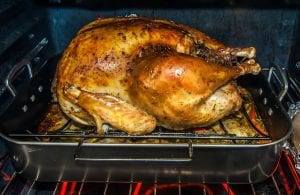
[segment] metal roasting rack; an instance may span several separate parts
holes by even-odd
[[[165,129],[161,127],[157,127],[155,131],[150,134],[144,135],[130,135],[121,131],[112,128],[108,126],[104,132],[103,136],[97,133],[96,129],[78,130],[69,130],[68,127],[71,122],[70,121],[60,129],[55,131],[38,133],[34,133],[27,129],[25,133],[13,133],[9,134],[8,133],[9,137],[16,138],[20,139],[33,138],[38,141],[42,141],[41,138],[82,138],[78,145],[80,145],[84,139],[99,138],[115,138],[136,139],[161,139],[194,140],[225,140],[234,142],[238,140],[244,140],[247,145],[252,141],[267,140],[271,140],[270,136],[265,135],[261,134],[257,128],[250,119],[244,107],[243,107],[240,111],[245,119],[247,120],[247,124],[255,130],[256,132],[255,136],[238,136],[235,134],[231,134],[221,120],[218,121],[218,123],[221,128],[223,132],[221,133],[196,133],[192,131],[174,131]],[[270,116],[273,112],[269,112]],[[286,92],[285,91],[282,97],[283,97]]]

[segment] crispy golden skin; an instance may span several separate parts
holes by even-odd
[[[184,54],[174,53],[162,55],[146,57],[134,67],[129,77],[130,85],[129,92],[132,102],[139,107],[145,110],[152,115],[156,117],[162,126],[173,129],[178,130],[194,127],[199,127],[206,126],[239,109],[242,102],[237,89],[235,85],[231,83],[227,84],[230,80],[247,73],[254,73],[259,70],[259,66],[251,60],[237,67],[228,67],[216,64],[208,63],[198,58]]]
[[[151,132],[156,125],[156,119],[159,125],[177,130],[199,126],[205,126],[234,111],[240,107],[240,98],[234,85],[228,83],[233,79],[241,75],[249,73],[258,73],[260,69],[258,64],[252,58],[236,68],[222,66],[216,63],[211,63],[195,57],[197,46],[202,45],[211,50],[226,60],[230,59],[231,55],[253,58],[255,54],[255,48],[231,48],[227,47],[197,30],[190,27],[163,20],[133,17],[111,18],[98,20],[87,25],[81,29],[65,51],[58,65],[57,84],[57,97],[63,111],[72,119],[80,123],[88,125],[96,125],[99,133],[103,133],[101,127],[103,123],[108,123],[131,134],[143,134]]]

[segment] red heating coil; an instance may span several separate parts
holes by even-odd
[[[292,158],[285,149],[284,151],[283,149],[283,154],[286,160],[288,167],[292,174],[293,178],[294,181],[296,185],[298,190],[300,190],[300,179],[298,173],[295,168],[294,162]],[[279,173],[285,175],[283,171],[281,171],[281,173],[279,168]]]
[[[67,190],[67,187],[69,182],[62,182],[61,188],[59,192],[59,195],[65,195]]]
[[[295,168],[293,159],[292,158],[288,153],[288,152],[284,150],[283,153],[283,159],[285,163],[287,163],[288,167],[291,172],[293,178],[292,179],[295,183],[296,186],[293,187],[289,182],[287,174],[284,171],[282,167],[279,162],[279,166],[277,167],[277,171],[283,180],[282,184],[287,194],[293,194],[298,190],[299,192],[300,188],[300,179],[298,174]],[[207,186],[204,184],[199,183],[195,184],[179,184],[175,183],[173,184],[160,184],[156,185],[156,190],[159,191],[175,189],[178,189],[179,185],[181,185],[181,188],[189,188],[193,187],[198,188],[202,191],[205,190],[207,195],[214,194],[212,190]],[[74,194],[75,192],[76,187],[78,183],[76,182],[62,182],[61,185],[59,192],[60,195],[69,194]],[[144,183],[139,182],[138,184],[137,182],[133,192],[133,195],[139,195],[141,191],[143,184]],[[230,195],[235,195],[234,191],[231,189],[230,185],[226,183],[221,184],[225,191]],[[155,187],[151,187],[151,188],[146,189],[144,194],[146,195],[150,195],[154,194]],[[1,173],[5,176],[8,176],[4,173]],[[70,184],[69,191],[68,189],[69,183]],[[297,189],[294,188],[296,187]]]
[[[235,194],[227,183],[222,183],[223,188],[227,191],[228,195],[235,195]]]
[[[133,193],[133,195],[139,195],[140,190],[142,186],[142,183],[137,183]]]
[[[194,187],[199,188],[199,192],[203,192],[204,189],[207,195],[212,195],[214,194],[212,190],[208,187],[205,185],[200,183],[194,184],[180,184],[176,183],[174,184],[159,184],[156,186],[156,190],[159,191],[170,189],[178,189],[179,186],[177,185],[181,185],[181,188],[189,188]],[[145,195],[153,195],[154,193],[154,189],[153,187],[146,190]]]
[[[68,194],[74,194],[75,193],[76,185],[77,187],[77,182],[71,182],[70,193]]]
[[[67,194],[69,195],[76,194],[75,191],[76,187],[78,183],[76,182],[62,182],[61,187],[59,191],[59,195],[63,195]],[[69,186],[70,183],[70,188]]]
[[[6,173],[7,172],[1,171],[2,177],[2,179],[6,182],[10,181],[11,180],[11,176]]]

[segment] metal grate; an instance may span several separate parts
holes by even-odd
[[[230,129],[225,125],[223,119],[219,120],[216,124],[220,127],[220,131],[216,132],[206,129],[202,129],[198,131],[174,131],[165,129],[161,127],[157,127],[155,131],[150,134],[144,135],[130,135],[121,131],[113,129],[109,126],[103,135],[97,133],[96,129],[82,130],[68,130],[68,127],[71,121],[62,128],[62,129],[55,131],[40,133],[33,133],[28,130],[24,133],[12,133],[7,135],[13,138],[24,139],[33,138],[38,141],[42,141],[44,137],[45,138],[50,138],[55,141],[55,139],[66,138],[73,138],[90,139],[95,138],[102,139],[106,138],[131,139],[137,140],[148,139],[154,139],[177,140],[212,140],[223,141],[221,140],[230,141],[235,144],[237,140],[238,141],[246,141],[243,143],[248,144],[253,141],[266,143],[266,141],[272,141],[270,136],[262,134],[261,132],[253,122],[250,118],[244,106],[243,105],[239,112],[242,114],[242,118],[246,120],[247,128],[252,131],[253,135],[249,136],[245,135],[239,135],[232,133],[230,133]]]
[[[252,184],[231,184],[227,183],[213,184],[206,184],[197,182],[193,183],[181,183],[179,178],[177,183],[158,183],[154,181],[153,183],[136,183],[132,182],[122,183],[115,183],[110,181],[109,178],[104,182],[74,182],[70,181],[50,182],[43,182],[35,181],[31,182],[23,178],[20,178],[14,171],[11,175],[5,186],[1,188],[1,194],[93,194],[116,195],[122,194],[135,195],[145,194],[149,195],[164,194],[168,195],[169,194],[191,194],[189,195],[198,194],[254,194],[252,195],[260,194],[296,194],[299,190],[299,178],[293,176],[292,171],[293,173],[292,167],[287,166],[290,157],[284,152],[281,160],[275,173],[269,178],[263,182]],[[1,172],[6,171],[1,168]]]
[[[89,131],[63,130],[65,131],[53,133],[39,134],[9,134],[10,137],[23,137],[21,138],[32,137],[36,138],[43,137],[52,137],[50,138],[56,137],[60,138],[65,137],[78,138],[82,138],[86,139],[91,138],[117,138],[140,139],[207,139],[212,140],[210,139],[229,140],[233,141],[236,140],[271,140],[270,136],[262,137],[237,136],[234,134],[226,134],[228,133],[220,134],[210,134],[204,135],[191,132],[183,133],[171,133],[158,131],[148,135],[129,135],[122,132],[117,131],[106,133],[103,135],[94,134],[97,132],[95,130]],[[93,134],[88,134],[85,132],[93,132]]]
[[[218,193],[231,194],[235,192],[251,194],[259,194],[259,192],[271,192],[271,194],[285,194],[284,189],[280,189],[280,185],[278,180],[273,176],[264,183],[268,185],[267,189],[262,189],[267,187],[266,186],[262,187],[262,184],[253,184],[233,185],[225,183],[219,184],[213,184],[191,183],[188,184],[184,183],[160,184],[154,184],[132,183],[134,182],[126,183],[116,183],[106,182],[102,183],[92,182],[68,182],[46,183],[33,181],[31,184],[27,182],[18,184],[24,185],[20,187],[20,194],[35,194],[40,191],[45,192],[48,194],[102,194],[106,195],[115,194],[132,194],[136,195],[141,194],[179,194],[177,195],[186,194],[214,194]],[[15,181],[16,182],[21,179],[14,178],[1,193],[4,194],[14,192],[18,191],[12,188],[16,187]]]
[[[295,104],[298,100],[299,102],[300,92],[300,83],[296,80],[288,73],[289,84],[289,88],[292,89],[287,93],[289,102]]]

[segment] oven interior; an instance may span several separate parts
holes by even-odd
[[[299,100],[300,54],[298,47],[300,43],[300,28],[299,1],[275,1],[271,3],[267,1],[254,1],[248,2],[228,1],[218,4],[214,1],[171,1],[160,2],[156,1],[98,1],[91,0],[87,1],[28,1],[10,0],[0,2],[0,22],[2,26],[0,32],[0,115],[16,100],[6,86],[5,81],[10,71],[23,59],[31,60],[32,74],[36,74],[47,64],[56,62],[64,49],[82,26],[95,19],[135,14],[139,16],[145,16],[163,18],[186,24],[199,29],[229,46],[240,47],[254,46],[257,51],[257,59],[264,69],[268,69],[275,64],[283,68],[289,80],[289,91],[284,97],[282,103],[286,109],[292,104]],[[22,67],[11,83],[17,95],[21,91],[31,82],[26,68]],[[279,77],[271,80],[274,91],[278,94],[285,87]],[[65,182],[47,184],[53,192],[56,188],[63,191]],[[27,190],[45,184],[28,183],[21,179]],[[131,184],[125,188],[133,193],[137,184]],[[245,187],[253,193],[252,185]],[[39,112],[43,112],[42,106],[36,108]],[[50,81],[40,81],[49,85]],[[106,184],[100,189],[105,191]],[[295,179],[291,186],[295,188]],[[50,96],[44,96],[40,98],[50,98]],[[52,75],[54,69],[49,69]],[[79,187],[77,186],[73,187],[79,191]],[[268,71],[264,71],[267,78]],[[278,192],[277,186],[274,191]],[[267,186],[265,183],[260,185]],[[20,109],[26,109],[21,106]],[[281,174],[279,170],[279,179]]]
[[[298,5],[298,1],[291,1],[285,2],[277,1],[270,3],[266,1],[239,2],[231,1],[225,1],[221,4],[211,1],[188,1],[184,3],[180,1],[172,1],[172,3],[161,3],[157,1],[146,2],[132,1],[50,1],[11,1],[2,1],[0,21],[2,25],[0,33],[1,37],[0,58],[1,67],[0,76],[0,90],[1,100],[0,111],[4,111],[13,98],[5,86],[5,80],[10,70],[24,58],[32,60],[32,71],[34,75],[46,61],[61,54],[72,38],[82,26],[98,18],[122,16],[133,14],[140,16],[145,16],[163,18],[192,26],[231,47],[243,47],[254,46],[257,51],[257,59],[263,68],[267,68],[274,63],[286,69],[298,85],[299,81],[297,77],[299,73],[299,54],[297,46],[300,41],[299,35],[300,27]],[[16,77],[12,85],[18,90],[29,81],[26,71]]]

